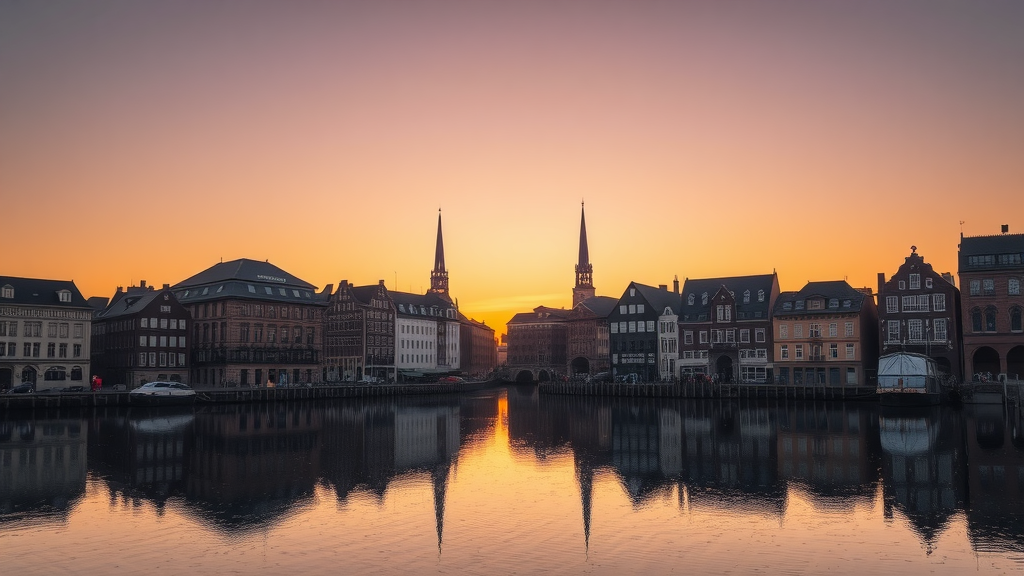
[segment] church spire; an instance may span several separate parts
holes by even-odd
[[[448,292],[448,274],[445,265],[442,232],[441,211],[439,208],[437,231],[434,268],[431,273],[430,282],[430,292],[447,296]]]
[[[573,292],[573,305],[574,307],[584,300],[595,296],[595,289],[593,285],[593,267],[589,260],[589,254],[586,231],[585,216],[585,208],[581,201],[581,217],[579,251],[579,255],[578,262],[575,268],[576,282]]]

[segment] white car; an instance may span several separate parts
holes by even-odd
[[[155,381],[143,385],[129,392],[130,403],[144,405],[159,405],[190,404],[194,403],[196,395],[195,391],[187,385],[179,382]]]

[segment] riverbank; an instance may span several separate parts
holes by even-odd
[[[782,385],[762,384],[726,384],[707,382],[645,383],[634,384],[612,383],[545,382],[539,385],[539,392],[549,394],[670,398],[781,398],[827,400],[877,400],[876,388],[871,386]]]
[[[501,380],[435,383],[399,384],[361,384],[282,388],[196,388],[196,404],[219,404],[311,400],[341,398],[364,398],[432,394],[448,394],[469,392],[502,385]],[[130,405],[129,393],[125,391],[102,390],[95,392],[50,392],[26,394],[0,394],[0,410],[34,409],[39,408],[73,408],[119,406]]]

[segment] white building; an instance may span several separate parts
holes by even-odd
[[[90,338],[93,310],[72,281],[47,280],[0,276],[0,391],[25,382],[32,382],[37,390],[49,388],[65,388],[73,386],[88,386],[90,377]]]

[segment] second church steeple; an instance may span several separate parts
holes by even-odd
[[[596,290],[593,284],[593,268],[589,260],[589,254],[586,231],[585,218],[585,209],[581,202],[581,223],[580,232],[579,255],[578,262],[575,268],[576,278],[576,282],[573,292],[573,307],[585,300],[595,296]]]

